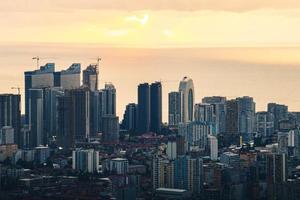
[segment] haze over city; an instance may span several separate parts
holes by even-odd
[[[248,94],[256,98],[258,110],[265,110],[267,101],[275,101],[289,104],[291,110],[298,110],[300,106],[296,103],[300,95],[294,91],[294,86],[299,84],[300,49],[298,48],[300,31],[299,25],[300,9],[300,3],[292,0],[286,1],[248,1],[241,3],[233,0],[224,2],[208,1],[164,1],[160,4],[146,1],[133,1],[125,2],[117,0],[107,2],[103,1],[89,1],[88,5],[83,1],[72,1],[64,0],[53,3],[46,1],[3,1],[0,6],[0,27],[6,27],[1,29],[0,35],[1,69],[5,69],[0,76],[0,92],[11,92],[10,88],[24,83],[22,71],[36,69],[36,63],[30,59],[35,56],[41,56],[41,64],[51,61],[56,63],[58,69],[62,69],[74,62],[79,62],[86,65],[94,61],[90,58],[103,57],[101,65],[100,80],[102,84],[107,80],[113,82],[119,90],[118,99],[124,99],[128,102],[136,102],[136,85],[144,80],[180,80],[183,76],[188,75],[194,79],[196,88],[196,102],[206,95],[240,96]],[[165,94],[179,86],[173,81],[163,84],[164,102],[168,102]],[[120,117],[125,106],[125,102],[119,101],[118,112]],[[167,118],[167,108],[163,107],[164,122]],[[282,88],[280,93],[276,88]]]

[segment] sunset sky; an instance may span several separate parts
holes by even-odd
[[[55,62],[57,70],[66,69],[72,62],[80,62],[83,69],[90,63],[96,61],[90,58],[102,57],[102,63],[100,73],[101,87],[107,82],[113,82],[117,89],[117,106],[118,114],[121,118],[126,104],[132,102],[136,102],[137,85],[146,81],[150,82],[158,80],[163,80],[163,109],[164,121],[167,121],[167,93],[178,88],[178,83],[183,76],[189,76],[194,80],[197,104],[203,96],[220,95],[230,98],[246,95],[253,96],[257,104],[257,110],[265,110],[268,102],[288,103],[290,110],[300,110],[300,94],[297,90],[300,84],[300,0],[127,0],[16,0],[12,1],[2,0],[0,6],[0,92],[17,92],[10,87],[17,86],[24,87],[23,71],[36,69],[36,65],[31,58],[35,56],[41,56],[41,64],[48,62]]]
[[[0,8],[0,42],[42,42],[97,43],[108,46],[163,47],[169,46],[176,47],[239,46],[256,46],[293,45],[300,44],[300,0],[294,0],[166,0],[157,0],[153,1],[147,0],[57,0],[18,0],[10,1],[1,1]]]

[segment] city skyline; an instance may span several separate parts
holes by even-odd
[[[41,58],[40,63],[41,65],[47,62],[56,62],[56,71],[67,69],[72,63],[76,62],[81,63],[83,69],[91,63],[96,63],[96,59],[100,54],[103,59],[100,64],[99,87],[104,88],[104,82],[112,82],[116,87],[118,91],[117,98],[117,110],[118,116],[122,116],[125,107],[128,102],[137,102],[137,85],[144,82],[152,82],[162,80],[163,92],[163,121],[167,121],[167,101],[168,92],[178,89],[179,81],[186,75],[190,77],[194,80],[195,88],[195,103],[200,103],[201,99],[206,96],[225,96],[230,99],[241,96],[253,96],[257,104],[257,111],[265,111],[268,102],[275,102],[289,105],[290,111],[296,111],[300,109],[297,100],[300,96],[294,92],[296,84],[300,84],[298,77],[297,59],[293,59],[292,55],[296,55],[299,50],[297,48],[266,49],[245,48],[241,49],[234,48],[226,49],[193,49],[114,49],[98,48],[94,46],[78,47],[74,50],[72,46],[63,46],[55,53],[56,45],[49,46],[37,45],[32,46],[31,50],[25,53],[26,46],[18,46],[14,49],[10,48],[5,48],[7,57],[0,60],[2,66],[8,66],[7,70],[3,71],[0,82],[0,89],[2,93],[18,93],[10,87],[20,86],[22,94],[24,92],[23,83],[24,85],[23,71],[32,70],[36,69],[36,64],[31,58],[39,53]],[[254,58],[254,55],[260,55],[260,59],[255,63],[250,60]],[[270,55],[277,55],[276,60],[272,60]],[[279,93],[275,88],[285,88]],[[146,62],[142,61],[139,57],[140,53],[143,57]],[[266,51],[269,53],[264,56],[259,54]],[[18,55],[18,60],[14,60],[15,55]],[[22,112],[24,112],[24,106],[22,103]],[[180,54],[180,60],[176,60]],[[5,50],[0,48],[1,52]]]

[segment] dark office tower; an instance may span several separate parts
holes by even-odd
[[[21,97],[20,95],[8,94],[1,94],[0,97],[0,128],[4,127],[5,126],[9,126],[13,128],[14,130],[14,143],[21,145],[20,144],[20,138],[21,118],[21,104],[20,106],[21,101]]]
[[[72,98],[74,119],[74,133],[75,139],[79,141],[83,141],[90,137],[90,92],[88,88],[84,87],[81,87],[83,88],[72,90],[70,90],[70,94]]]
[[[241,97],[236,99],[238,102],[239,128],[239,132],[242,137],[243,142],[248,142],[253,138],[253,134],[255,130],[255,102],[254,102],[252,97],[250,97],[244,96],[246,97]]]
[[[115,116],[111,115],[107,115],[103,117],[102,118],[102,126],[103,124],[102,133],[103,134],[102,137],[104,142],[115,143],[117,143],[119,140],[119,118]]]
[[[68,69],[60,71],[61,72],[54,72],[54,86],[57,87],[61,87],[66,90],[75,89],[79,88],[80,87],[80,83],[81,67],[80,63],[73,63]]]
[[[102,105],[103,109],[103,116],[107,115],[111,115],[116,116],[116,90],[113,84],[111,83],[107,83],[106,85],[105,83],[105,88],[101,90],[103,103]]]
[[[98,132],[99,133],[101,132],[101,128],[102,112],[102,92],[100,91],[92,91],[94,92],[90,92],[91,96],[90,101],[90,135],[92,136],[96,136]]]
[[[43,107],[44,109],[43,89],[29,89],[29,125],[31,129],[30,143],[30,147],[36,147],[42,145],[44,145],[43,140],[44,142],[44,112]]]
[[[287,166],[286,155],[284,154],[278,154],[271,153],[266,156],[267,161],[267,165],[266,167],[267,173],[267,183],[271,184],[280,183],[286,182],[287,178]]]
[[[149,132],[150,128],[150,88],[148,83],[143,83],[138,86],[138,123],[137,132],[141,134]]]
[[[161,132],[162,118],[162,86],[160,82],[155,82],[150,85],[150,131],[154,132],[155,133],[159,133]]]
[[[178,124],[183,122],[182,114],[183,102],[183,96],[182,92],[170,92],[169,95],[168,99],[169,105],[169,109],[168,113],[169,123],[170,126],[178,126]]]
[[[239,140],[239,125],[238,121],[239,117],[238,112],[238,101],[236,100],[229,100],[227,101],[226,102],[226,133],[224,137],[225,137],[225,142],[227,145],[234,144],[238,145],[240,143]]]
[[[280,120],[283,120],[288,119],[288,106],[274,103],[269,103],[268,106],[268,112],[272,113],[274,116],[274,127],[275,131],[278,131],[279,129],[279,124]]]
[[[53,87],[54,85],[54,78],[55,64],[53,63],[48,63],[44,66],[41,66],[40,69],[32,71],[28,71],[24,73],[25,77],[25,123],[28,124],[29,122],[29,89],[37,89],[49,87]]]
[[[214,111],[216,126],[216,132],[217,134],[221,133],[225,133],[226,129],[226,97],[217,96],[214,96],[210,97],[205,97],[202,99],[202,103],[206,103],[210,104],[214,106]]]
[[[137,124],[137,104],[133,103],[131,103],[127,105],[126,108],[123,118],[122,124],[122,128],[131,132],[135,132]]]
[[[97,66],[95,65],[90,65],[84,70],[83,71],[83,85],[87,86],[91,91],[93,91],[98,90],[97,79]]]
[[[56,135],[57,128],[56,127],[57,123],[56,125],[57,119],[56,121],[57,113],[57,98],[64,95],[63,89],[60,87],[55,87],[51,88],[46,88],[44,91],[44,124],[45,136],[47,136],[43,139],[47,140],[43,142],[46,143],[48,143],[49,139]]]
[[[69,94],[65,96],[59,96],[57,99],[57,142],[58,146],[68,149],[69,148],[73,148],[75,143],[75,137],[74,133],[75,129],[74,118],[75,120],[74,113],[74,109],[72,97]]]

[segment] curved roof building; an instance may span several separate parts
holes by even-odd
[[[182,93],[183,97],[182,110],[182,115],[183,123],[186,123],[190,121],[193,121],[194,109],[194,86],[193,81],[191,78],[185,77],[181,80],[179,87],[179,91]]]

